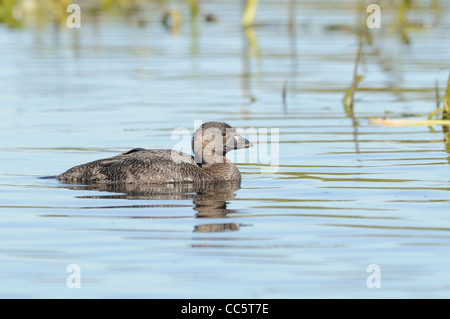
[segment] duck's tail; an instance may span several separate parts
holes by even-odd
[[[40,179],[56,179],[57,178],[56,174],[55,176],[49,176],[37,177]]]

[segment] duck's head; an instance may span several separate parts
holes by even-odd
[[[207,122],[195,131],[192,140],[192,147],[196,163],[223,163],[225,154],[232,150],[252,147],[253,145],[250,141],[239,135],[237,131],[227,123],[221,122]]]

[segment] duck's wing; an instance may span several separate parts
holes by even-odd
[[[144,150],[120,155],[115,158],[114,162],[102,167],[98,172],[105,177],[107,181],[131,183],[161,183],[184,182],[192,182],[196,180],[201,180],[204,174],[199,166],[195,162],[193,156],[178,151],[170,150]]]
[[[76,166],[62,174],[57,176],[57,178],[68,183],[78,183],[87,184],[116,182],[125,183],[161,183],[181,181],[194,181],[200,178],[202,174],[201,168],[195,162],[193,156],[188,154],[172,150],[154,150],[135,149],[113,157],[99,160]]]

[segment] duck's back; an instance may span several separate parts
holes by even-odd
[[[153,150],[134,149],[111,158],[98,160],[74,167],[57,177],[58,179],[70,183],[81,183],[86,184],[110,182],[131,183],[156,183],[189,182],[201,181],[208,182],[213,179],[201,169],[195,162],[192,156],[185,153],[172,150],[153,149]]]

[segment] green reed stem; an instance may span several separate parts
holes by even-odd
[[[257,4],[258,4],[258,0],[247,0],[245,9],[244,14],[242,19],[242,23],[244,27],[246,27],[250,26],[253,22],[254,18],[256,14]]]
[[[444,99],[444,113],[445,111],[447,115],[450,114],[450,73],[449,76],[448,80],[445,94]]]

